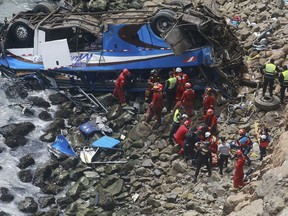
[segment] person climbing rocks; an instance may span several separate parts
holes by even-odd
[[[218,146],[218,150],[219,160],[218,159],[219,171],[220,175],[223,175],[223,169],[224,165],[226,168],[228,165],[228,160],[230,155],[230,151],[231,147],[230,147],[229,143],[226,142],[226,138],[224,137],[222,137],[220,138],[221,142]]]
[[[253,146],[253,144],[250,138],[248,133],[243,129],[239,129],[238,132],[238,133],[240,136],[240,137],[237,142],[240,149],[243,154],[247,160],[248,164],[249,167],[251,165],[251,161],[248,155],[251,150]]]
[[[154,94],[153,92],[152,102],[150,103],[147,111],[148,115],[146,121],[148,123],[150,123],[151,119],[155,114],[157,121],[159,127],[161,124],[162,110],[164,107],[164,100],[162,92],[163,91],[163,87],[159,85],[155,85],[153,88]]]
[[[237,191],[240,187],[244,186],[244,171],[245,157],[242,152],[241,150],[237,150],[236,153],[235,157],[236,161],[235,169],[233,177],[233,181],[234,191],[236,190]]]
[[[180,100],[181,100],[182,95],[185,90],[184,84],[185,85],[189,80],[189,76],[185,73],[184,73],[180,67],[177,67],[176,70],[176,77],[177,81],[176,86],[176,102]]]
[[[185,136],[187,133],[190,127],[191,122],[190,120],[186,120],[178,129],[174,135],[174,139],[177,144],[180,145],[181,149],[179,150],[178,154],[182,155],[184,151],[184,146]]]
[[[118,98],[121,105],[122,106],[127,106],[125,96],[126,92],[126,88],[128,84],[128,78],[130,75],[130,73],[128,69],[123,69],[122,71],[116,80],[115,85],[114,91],[113,92],[113,96],[116,98]]]
[[[187,116],[184,112],[184,108],[182,105],[175,109],[175,110],[173,114],[173,120],[172,127],[169,134],[169,141],[172,141],[173,138],[175,133],[178,129],[180,126],[182,118],[183,119],[187,118]]]
[[[280,92],[280,98],[281,104],[284,104],[285,95],[285,91],[288,87],[288,68],[286,64],[283,68],[285,70],[281,73],[280,73],[279,77],[280,87],[281,85]]]
[[[214,113],[214,110],[210,108],[209,110],[208,108],[206,115],[204,117],[204,122],[207,127],[208,125],[209,130],[213,135],[217,135],[217,119]]]
[[[266,155],[266,150],[269,145],[269,141],[270,143],[268,136],[264,134],[260,135],[260,142],[259,146],[260,152],[260,159],[259,159],[261,162]]]
[[[199,135],[198,131],[197,133],[197,128],[191,127],[190,128],[186,134],[185,136],[184,145],[184,157],[186,161],[191,160],[193,161],[195,158],[196,153],[195,146],[196,143],[201,141]]]
[[[184,87],[185,87],[186,90],[183,93],[181,98],[181,102],[185,109],[186,113],[188,117],[191,117],[192,113],[192,110],[196,96],[195,92],[192,88],[192,87],[191,83],[185,83]]]
[[[262,96],[264,97],[267,89],[268,84],[269,85],[269,89],[270,97],[274,96],[273,95],[273,90],[274,80],[277,74],[278,69],[276,65],[275,64],[274,65],[275,61],[274,59],[270,59],[270,62],[265,65],[264,73],[263,88]]]
[[[160,83],[160,75],[159,77],[158,72],[156,69],[152,69],[154,70],[151,70],[149,79],[148,80],[148,84],[149,84],[146,90],[145,91],[145,101],[149,103],[151,102],[153,94],[153,89],[154,85],[157,85],[155,84]]]
[[[212,156],[211,152],[209,148],[209,142],[206,142],[197,150],[196,155],[195,161],[196,163],[196,169],[193,181],[193,183],[195,183],[197,182],[197,178],[199,174],[200,170],[202,166],[202,165],[206,165],[208,171],[208,175],[211,176],[212,172],[211,173]]]
[[[207,111],[209,109],[214,109],[214,99],[213,92],[212,88],[208,87],[207,87],[204,92],[203,97],[203,102],[202,100],[203,108],[203,112],[205,116]]]
[[[176,84],[177,80],[175,76],[173,71],[170,71],[169,74],[169,79],[166,80],[165,85],[164,91],[166,98],[166,106],[168,113],[171,111],[174,105],[175,100],[176,88]]]

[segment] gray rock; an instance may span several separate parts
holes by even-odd
[[[25,213],[33,213],[37,212],[38,208],[38,204],[36,203],[32,197],[25,197],[25,199],[19,202],[18,205],[19,210]]]
[[[100,184],[105,188],[110,185],[114,183],[115,181],[119,179],[119,177],[115,175],[110,175],[106,177],[100,181]]]
[[[172,166],[173,171],[176,171],[178,173],[185,173],[187,169],[185,168],[184,164],[180,162],[174,161],[172,165]]]
[[[77,181],[74,185],[67,190],[66,195],[66,196],[70,197],[74,200],[78,199],[82,190],[84,189],[84,187],[81,181],[82,177],[81,179]]]
[[[52,105],[59,105],[65,102],[69,101],[69,99],[63,94],[59,92],[57,92],[57,93],[49,95],[49,100],[50,100]]]
[[[41,188],[45,186],[45,181],[46,181],[51,177],[52,169],[51,165],[50,164],[46,164],[42,166],[37,168],[34,174],[33,183],[34,185],[39,187]]]
[[[24,146],[28,141],[29,140],[24,137],[25,136],[17,135],[13,135],[11,136],[10,136],[6,138],[5,139],[4,143],[9,147],[11,148],[15,148],[20,146]]]
[[[146,159],[142,162],[142,166],[146,168],[150,168],[154,167],[154,164],[152,160],[150,159]]]
[[[148,137],[152,132],[152,130],[151,126],[145,123],[138,123],[138,124],[134,126],[132,130],[129,132],[128,137],[134,141],[141,139],[144,139]]]
[[[52,115],[46,111],[41,111],[43,112],[39,113],[38,117],[40,117],[38,118],[44,121],[51,121],[52,119]]]
[[[58,198],[56,202],[57,202],[57,204],[61,207],[59,208],[63,208],[62,209],[66,207],[70,204],[73,203],[73,199],[70,197],[64,196],[66,197],[62,197]]]
[[[171,203],[175,203],[177,199],[178,195],[174,193],[172,193],[168,194],[168,196],[166,198],[167,202]]]
[[[28,155],[26,155],[19,159],[19,162],[17,166],[21,169],[25,169],[30,166],[35,164],[35,160],[33,158],[29,153]]]
[[[155,208],[159,208],[161,205],[161,203],[155,199],[152,198],[148,198],[147,200],[147,204],[153,206]]]
[[[110,194],[114,196],[120,194],[122,190],[124,182],[122,179],[119,179],[112,184],[113,185],[108,186],[107,190]]]
[[[35,129],[35,125],[33,123],[29,122],[25,122],[21,123],[15,123],[3,126],[0,128],[0,132],[5,138],[11,136],[17,136],[17,135],[21,136],[25,136],[27,135]]]
[[[140,213],[145,215],[149,215],[153,214],[153,210],[152,207],[146,207],[142,209],[141,208]]]
[[[3,216],[11,216],[11,215],[3,211],[0,211],[0,215]]]
[[[55,195],[62,191],[63,191],[64,188],[55,184],[49,182],[42,187],[42,191],[47,194],[51,194]]]
[[[12,85],[8,87],[5,91],[5,95],[9,98],[18,98],[18,97],[22,98],[26,98],[28,95],[28,90],[25,86],[24,83],[20,84],[22,83],[19,83]]]
[[[105,94],[104,94],[96,98],[106,107],[110,107],[114,105],[115,103],[115,99],[114,99],[112,94],[111,93]]]
[[[55,204],[55,197],[51,195],[47,196],[44,196],[39,198],[38,200],[40,208],[45,208],[52,205],[53,204]]]
[[[188,211],[184,213],[183,212],[183,216],[199,216],[200,215],[197,211],[193,210],[189,211]]]
[[[10,202],[14,200],[14,196],[10,193],[8,188],[2,187],[0,187],[0,199],[1,201],[9,203]]]
[[[98,200],[97,205],[104,209],[104,210],[108,210],[112,211],[115,207],[115,202],[113,198],[110,194],[106,193],[102,193],[98,195],[97,194],[96,200],[98,197]]]
[[[33,103],[33,106],[44,108],[46,108],[50,107],[50,103],[41,97],[40,97],[35,96],[31,97],[26,98]]]
[[[23,182],[31,182],[33,177],[32,171],[29,169],[27,170],[20,170],[17,175],[18,175],[19,179]]]

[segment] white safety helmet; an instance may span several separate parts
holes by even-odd
[[[266,135],[262,135],[259,137],[263,140],[265,140],[267,138]]]
[[[205,138],[209,138],[211,135],[211,133],[210,132],[206,132],[205,134]]]
[[[182,69],[179,67],[176,68],[176,73],[178,73],[182,72]]]

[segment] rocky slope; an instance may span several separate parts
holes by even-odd
[[[187,216],[204,215],[279,215],[283,216],[288,214],[286,192],[288,188],[287,179],[287,160],[288,156],[287,141],[287,108],[283,105],[278,110],[269,112],[257,111],[248,123],[242,125],[221,123],[219,127],[222,135],[226,136],[229,140],[235,139],[238,128],[245,128],[256,142],[255,133],[256,122],[265,123],[270,130],[273,140],[268,156],[260,163],[257,155],[258,149],[257,144],[254,145],[255,156],[252,165],[254,171],[250,178],[249,184],[236,193],[229,190],[232,186],[233,162],[231,161],[223,176],[218,175],[218,169],[214,167],[212,177],[207,177],[205,171],[200,174],[199,181],[195,184],[191,182],[195,170],[191,164],[186,162],[177,155],[178,146],[168,142],[167,137],[171,124],[171,115],[165,115],[163,127],[154,128],[154,122],[149,125],[143,122],[143,115],[147,106],[143,101],[142,97],[130,97],[130,105],[135,108],[128,110],[122,110],[109,94],[99,98],[109,109],[107,124],[114,129],[113,137],[119,137],[121,133],[126,135],[126,139],[122,142],[129,163],[123,164],[109,164],[88,166],[77,159],[71,158],[59,161],[54,158],[42,166],[37,168],[32,181],[31,173],[25,171],[29,166],[33,166],[33,158],[28,156],[20,160],[19,166],[22,170],[20,178],[39,186],[46,196],[27,198],[19,203],[19,209],[24,212],[40,215],[126,215],[183,215]],[[249,70],[245,78],[261,81],[262,76],[257,68],[262,65],[270,58],[275,58],[280,67],[288,63],[287,31],[287,9],[281,0],[271,1],[264,0],[260,1],[253,0],[237,1],[218,0],[219,6],[218,10],[230,19],[238,15],[241,19],[235,31],[247,53],[245,60]],[[87,115],[73,106],[74,105],[57,93],[49,98],[48,104],[59,104],[59,110],[55,116],[53,122],[41,137],[41,141],[52,142],[62,130],[67,130],[69,141],[73,143],[73,147],[81,147],[85,144],[89,144],[102,134],[97,134],[87,140],[77,127],[89,119]],[[87,3],[89,9],[97,10],[116,9],[122,9],[128,6],[141,7],[144,1],[110,1],[92,0]],[[261,41],[265,46],[265,50],[255,51],[253,45],[259,35],[273,26],[271,32],[265,36],[266,42]],[[239,93],[247,93],[247,99],[253,101],[254,94],[258,89],[245,86],[239,89]],[[10,201],[9,189],[1,188],[0,193],[1,200]],[[7,133],[7,140],[13,140],[13,136],[17,127],[11,127],[11,131]],[[200,115],[196,115],[192,124],[197,125],[201,122]],[[219,106],[215,108],[219,116],[224,106]],[[101,115],[94,114],[90,118],[94,120]],[[193,1],[193,3],[198,3],[206,1]],[[197,113],[203,113],[198,108]],[[278,85],[275,92],[279,92]]]

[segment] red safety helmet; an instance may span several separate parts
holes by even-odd
[[[215,114],[214,113],[213,109],[208,109],[207,112],[207,114],[211,116],[211,115]]]
[[[125,68],[125,70],[124,68],[122,72],[124,76],[126,76],[130,75],[130,74],[129,70]]]
[[[238,134],[242,136],[246,134],[246,131],[243,129],[239,129],[238,132]]]
[[[184,123],[185,126],[188,127],[190,126],[191,122],[190,120],[186,120]]]
[[[236,152],[236,156],[239,157],[243,156],[243,155],[242,151],[238,149]]]
[[[185,88],[188,89],[192,88],[192,87],[191,83],[187,83],[189,82],[185,83]]]

